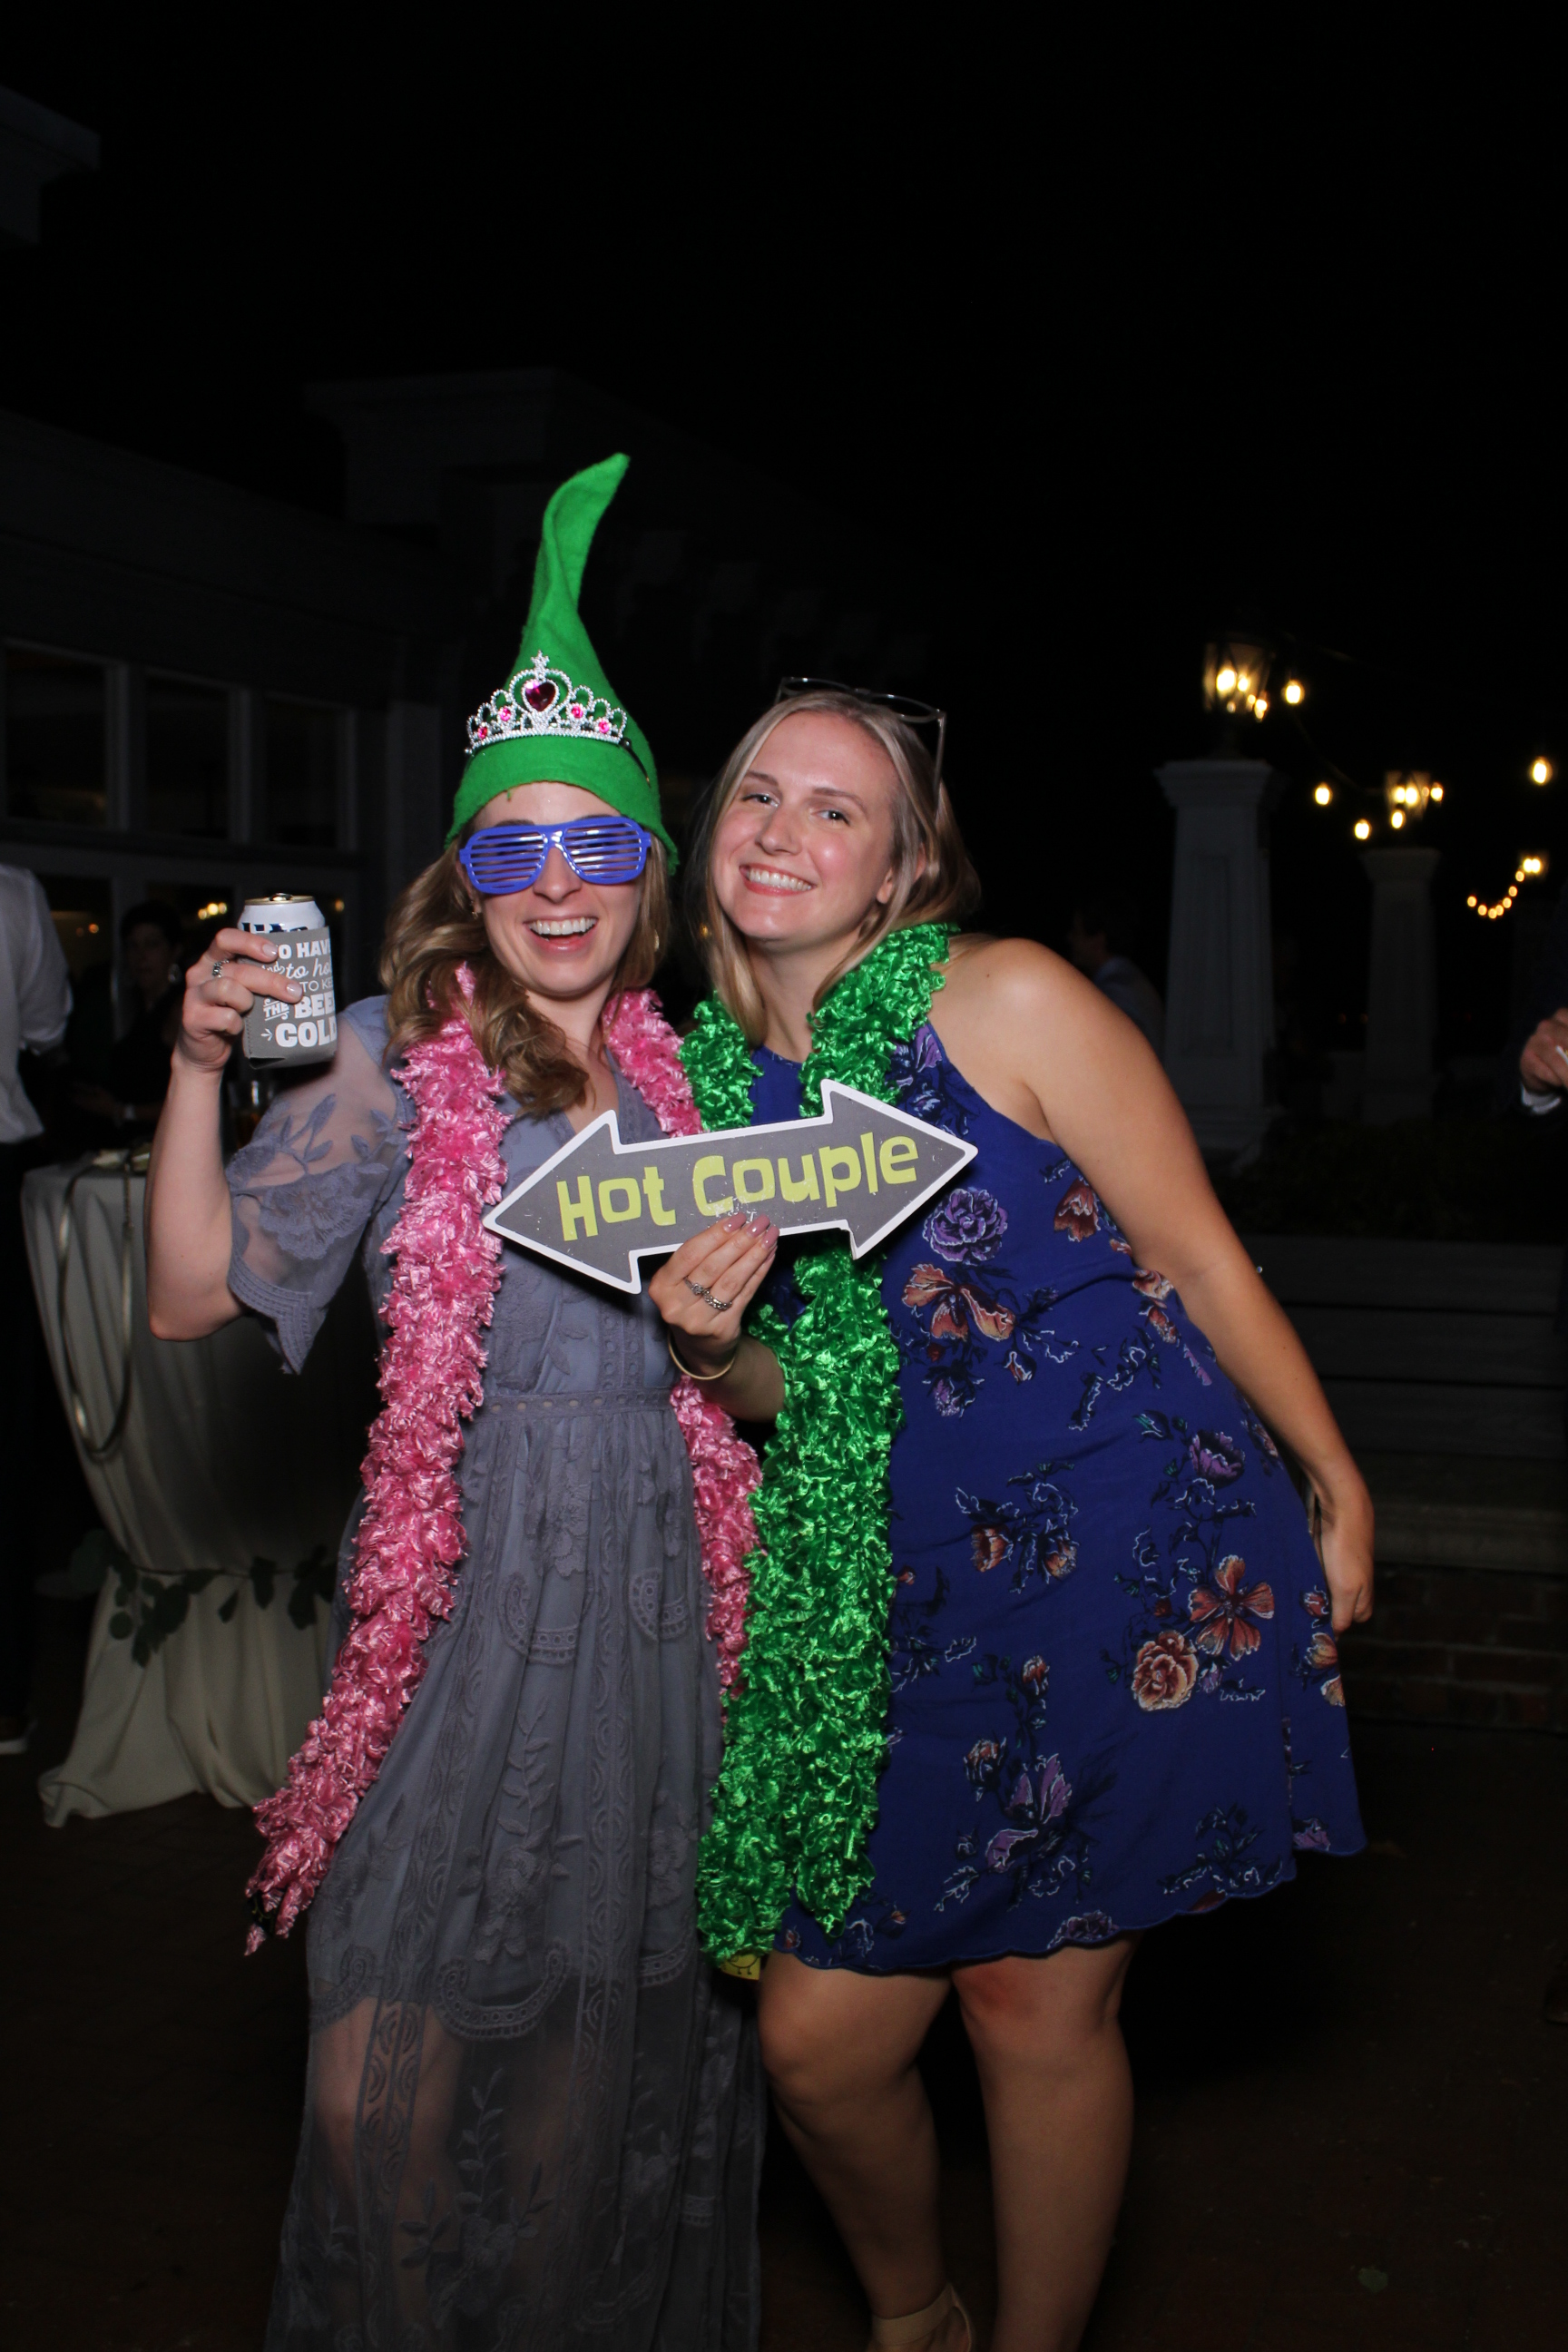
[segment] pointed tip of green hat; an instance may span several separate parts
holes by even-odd
[[[584,572],[597,526],[623,480],[630,462],[626,453],[616,453],[568,478],[553,494],[544,512],[533,587],[533,603],[540,603],[552,576],[561,582],[574,604],[579,600]]]

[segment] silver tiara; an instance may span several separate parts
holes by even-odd
[[[627,718],[625,710],[574,685],[564,670],[551,666],[542,650],[468,719],[466,730],[469,754],[498,741],[527,736],[577,737],[616,744],[623,743]]]

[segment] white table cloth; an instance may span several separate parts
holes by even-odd
[[[142,1220],[145,1178],[132,1174],[132,1328],[131,1402],[121,1443],[101,1464],[72,1427],[83,1469],[105,1529],[140,1573],[129,1606],[118,1606],[112,1566],[99,1598],[91,1631],[81,1711],[69,1756],[38,1783],[48,1822],[135,1809],[202,1790],[227,1806],[252,1805],[278,1786],[321,1697],[329,1622],[324,1601],[303,1628],[289,1615],[294,1568],[321,1545],[333,1556],[356,1491],[374,1394],[374,1328],[362,1285],[346,1285],[300,1378],[286,1376],[261,1325],[247,1315],[203,1341],[158,1341],[147,1328]],[[66,1304],[69,1354],[91,1444],[101,1444],[113,1423],[122,1376],[121,1269],[124,1180],[118,1169],[89,1165],[75,1185]],[[72,1167],[37,1170],[24,1182],[24,1218],[33,1279],[57,1383],[71,1414],[58,1304],[58,1226]],[[190,1594],[184,1620],[139,1664],[124,1624],[165,1581],[195,1570],[217,1570],[204,1590]],[[279,1570],[270,1605],[261,1606],[251,1564],[260,1558]]]

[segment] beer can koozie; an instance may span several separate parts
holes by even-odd
[[[239,929],[272,937],[278,949],[276,971],[299,982],[303,992],[297,1002],[259,996],[245,1018],[242,1044],[247,1058],[254,1065],[301,1066],[331,1059],[336,1050],[337,1025],[330,933],[318,904],[309,896],[282,894],[247,901],[240,913]]]

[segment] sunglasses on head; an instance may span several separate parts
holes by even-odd
[[[531,887],[543,871],[552,846],[558,846],[573,872],[583,881],[610,885],[633,882],[644,872],[653,835],[631,820],[621,815],[587,815],[554,826],[502,824],[472,834],[458,853],[458,862],[472,886],[482,897],[510,895]]]
[[[940,792],[945,745],[946,712],[942,709],[904,696],[863,688],[826,677],[790,676],[780,680],[775,698],[775,704],[811,692],[832,691],[870,707],[882,709],[913,727],[934,727],[936,732],[931,788],[933,803]]]

